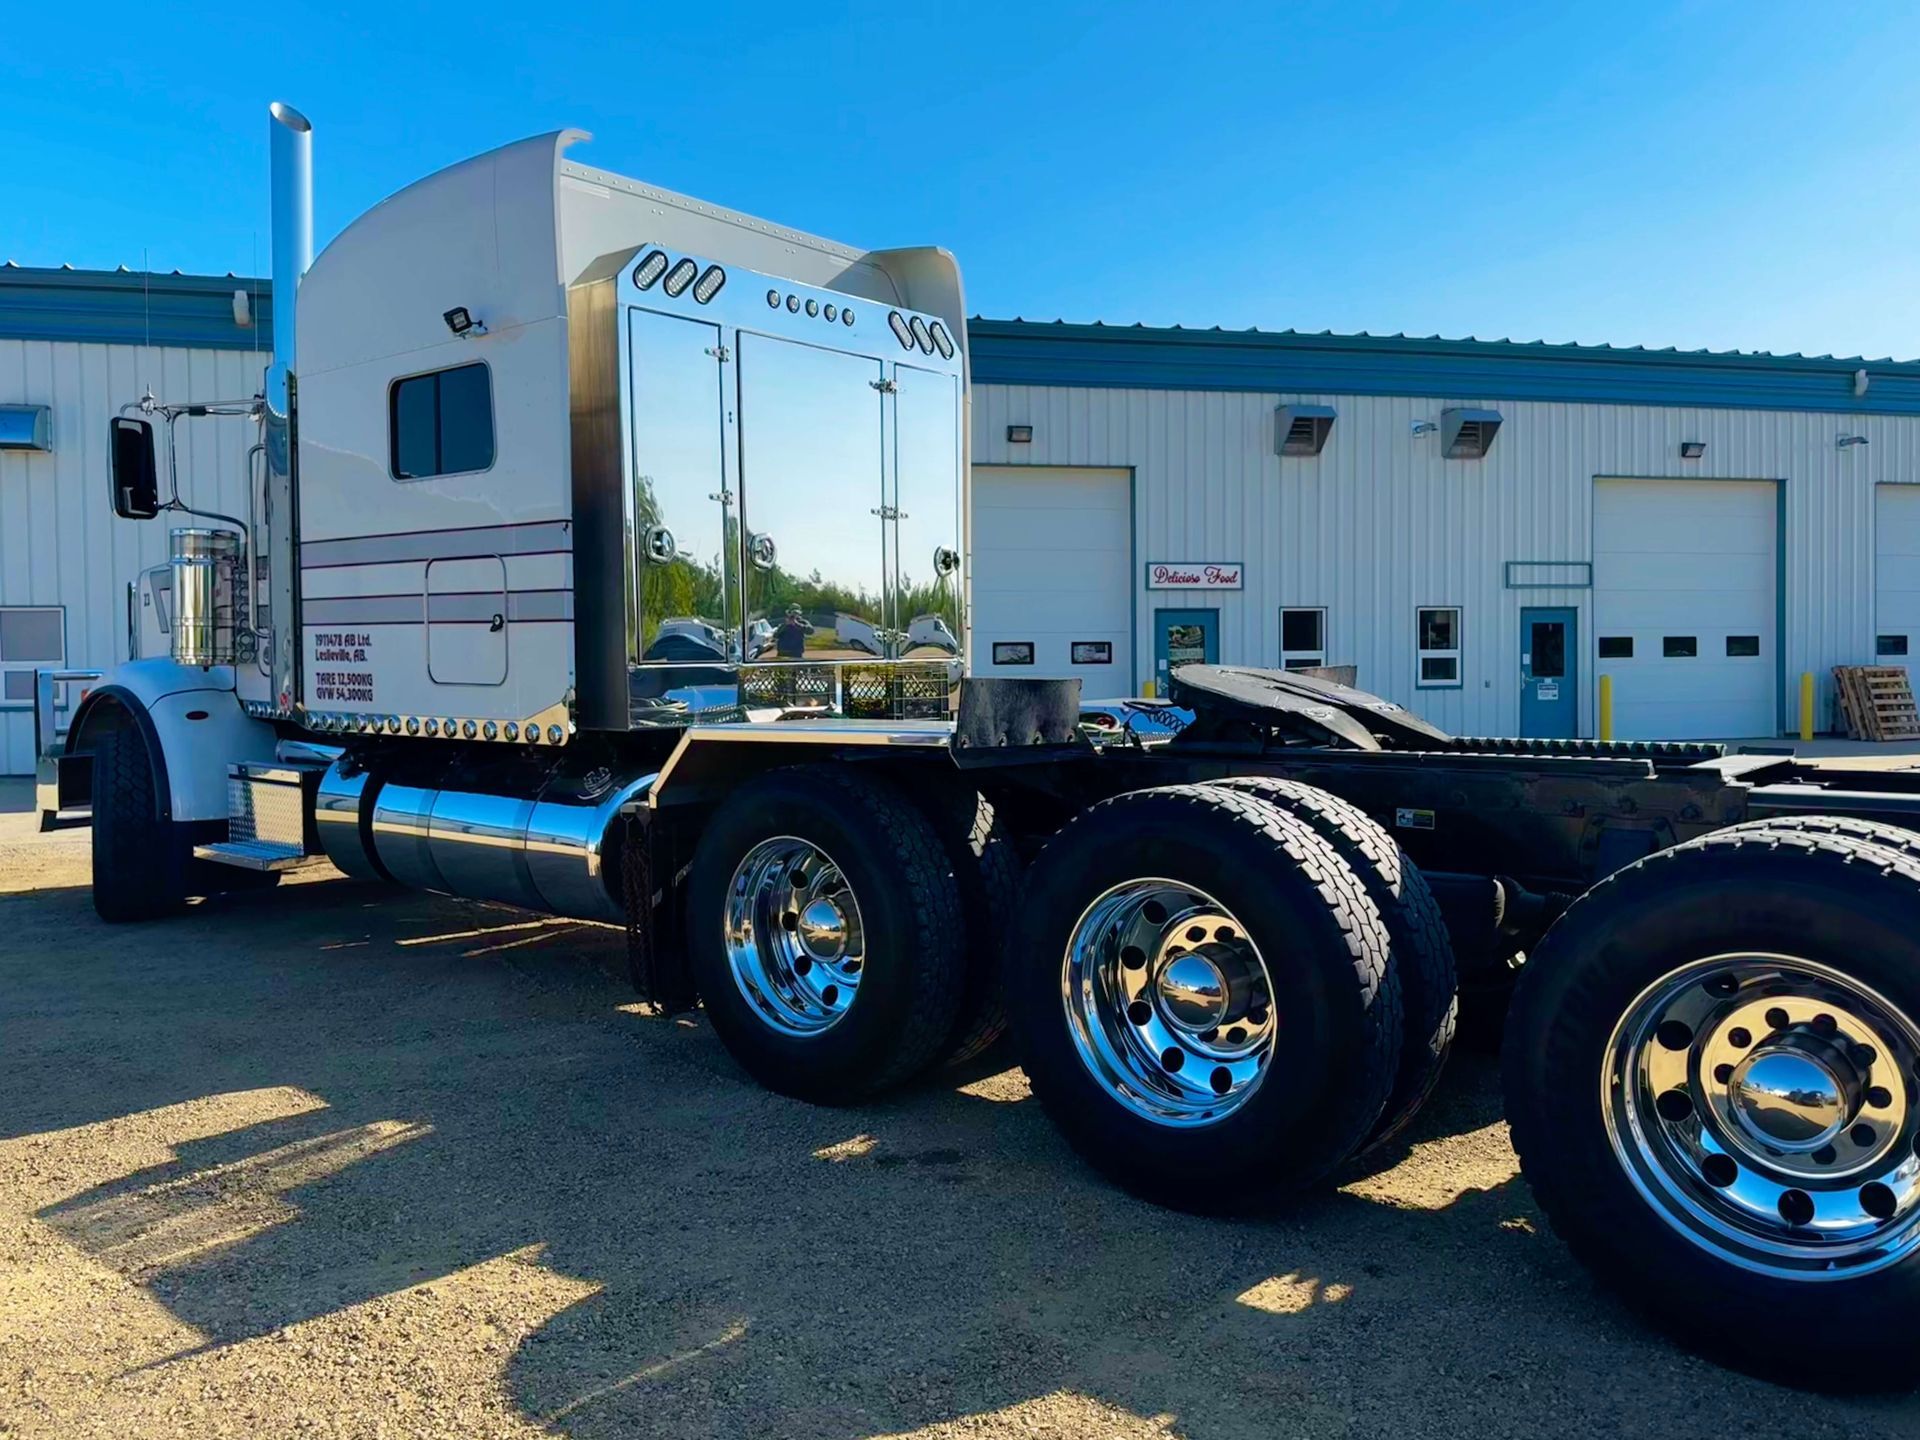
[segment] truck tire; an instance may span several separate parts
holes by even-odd
[[[946,786],[928,799],[927,811],[947,852],[958,885],[963,931],[964,974],[962,992],[953,1033],[943,1046],[943,1064],[956,1066],[978,1057],[1002,1037],[1008,1024],[1001,984],[1001,957],[1018,898],[1022,871],[1013,840],[989,801],[969,785]]]
[[[1131,792],[1090,807],[1062,828],[1029,870],[1007,955],[1006,998],[1019,1053],[1035,1094],[1076,1151],[1117,1183],[1152,1200],[1196,1211],[1250,1210],[1323,1177],[1363,1143],[1382,1113],[1396,1072],[1402,1029],[1399,985],[1384,924],[1353,869],[1307,823],[1255,795],[1198,784]]]
[[[1913,963],[1920,926],[1920,857],[1819,824],[1735,827],[1653,855],[1603,881],[1561,916],[1520,974],[1502,1062],[1507,1114],[1524,1172],[1552,1225],[1596,1275],[1685,1342],[1774,1381],[1818,1388],[1912,1386],[1912,1336],[1920,1325],[1920,1187],[1911,1159],[1920,1129],[1920,968]]]
[[[901,1083],[935,1061],[953,1032],[964,986],[960,898],[951,863],[931,823],[894,785],[845,764],[776,770],[740,786],[710,819],[695,850],[688,879],[688,955],[692,975],[714,1029],[742,1067],[770,1090],[823,1104],[853,1103]]]
[[[158,918],[178,910],[185,899],[185,854],[174,820],[161,817],[156,777],[145,739],[132,728],[117,728],[100,734],[93,747],[92,888],[94,908],[101,919],[114,924]]]
[[[1404,1128],[1430,1096],[1448,1056],[1456,1029],[1458,977],[1446,921],[1434,896],[1417,867],[1387,831],[1360,808],[1318,787],[1277,777],[1245,776],[1210,782],[1218,787],[1256,794],[1306,822],[1341,855],[1361,881],[1385,922],[1400,983],[1404,1025],[1398,1070],[1385,1109],[1360,1153],[1377,1148]]]

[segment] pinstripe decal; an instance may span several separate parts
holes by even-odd
[[[305,569],[404,562],[572,552],[571,521],[557,520],[521,524],[409,532],[304,542],[301,547],[301,566]]]
[[[458,592],[424,596],[420,593],[364,597],[346,597],[308,600],[301,605],[303,626],[347,626],[351,625],[424,624],[428,618],[427,604],[430,598],[432,623],[489,623],[502,606],[500,592]],[[506,618],[513,622],[571,621],[573,617],[573,596],[569,590],[517,590],[506,594]]]

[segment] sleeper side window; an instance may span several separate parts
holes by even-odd
[[[394,479],[409,480],[490,469],[495,457],[495,434],[488,367],[482,362],[395,380],[390,391],[390,467]]]

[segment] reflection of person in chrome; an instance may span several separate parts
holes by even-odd
[[[777,656],[784,659],[803,659],[807,635],[813,634],[814,626],[806,620],[797,604],[790,604],[787,608],[784,617],[775,634],[775,648]]]

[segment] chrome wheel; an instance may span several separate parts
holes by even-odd
[[[1062,997],[1076,1049],[1090,1072],[1107,1093],[1138,1115],[1163,1125],[1191,1127],[1216,1122],[1239,1110],[1259,1087],[1273,1052],[1278,1027],[1267,964],[1233,915],[1205,893],[1171,880],[1143,878],[1108,889],[1082,914],[1069,939],[1062,967]]]
[[[1920,1158],[1915,1155],[1920,1026],[1877,992],[1816,961],[1776,955],[1723,955],[1695,962],[1667,975],[1639,995],[1612,1034],[1601,1074],[1602,1100],[1611,1147],[1635,1185],[1664,1221],[1706,1250],[1750,1270],[1806,1280],[1863,1274],[1899,1260],[1920,1243]]]
[[[856,997],[866,957],[860,908],[841,870],[826,853],[806,840],[780,835],[757,844],[737,865],[729,886],[724,920],[725,942],[735,983],[758,1017],[772,1029],[791,1036],[811,1036],[825,1032],[845,1017]]]

